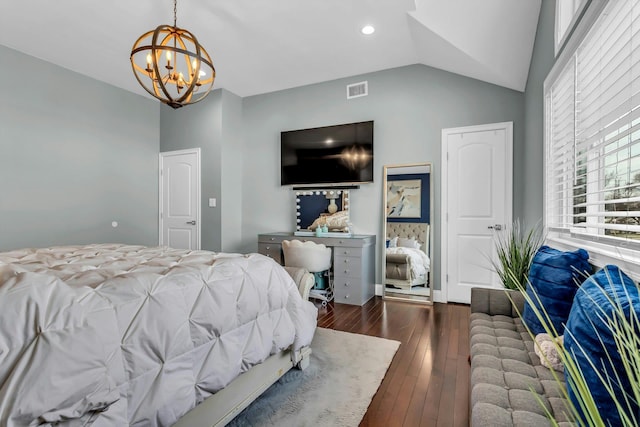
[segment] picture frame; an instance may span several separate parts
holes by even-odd
[[[387,203],[386,208],[387,218],[421,218],[422,214],[421,210],[422,206],[421,198],[422,182],[420,179],[407,179],[405,180],[391,180],[387,181]]]

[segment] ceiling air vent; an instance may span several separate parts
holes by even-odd
[[[347,99],[350,99],[369,95],[368,94],[368,81],[356,83],[347,86]]]

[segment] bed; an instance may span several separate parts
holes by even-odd
[[[407,290],[415,286],[427,286],[429,282],[430,261],[429,254],[429,239],[430,225],[425,223],[389,222],[386,224],[388,247],[386,248],[385,285]]]
[[[316,327],[317,309],[313,304],[302,299],[291,276],[270,258],[257,254],[242,255],[125,245],[104,244],[20,250],[0,253],[0,425],[13,426],[46,424],[106,426],[134,425],[167,426],[177,423],[191,426],[224,424],[291,367],[308,363],[309,347]]]

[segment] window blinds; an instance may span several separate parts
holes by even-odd
[[[640,1],[610,1],[584,39],[568,64],[558,75],[546,93],[547,112],[546,203],[546,221],[550,227],[597,236],[609,236],[624,239],[640,240]]]

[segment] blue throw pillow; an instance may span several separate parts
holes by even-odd
[[[614,401],[603,385],[596,371],[600,372],[604,379],[610,378],[616,395],[624,406],[623,394],[630,389],[630,384],[622,363],[612,332],[607,324],[608,319],[613,319],[615,309],[621,309],[628,320],[631,310],[635,311],[636,319],[640,314],[640,298],[637,285],[616,266],[608,265],[585,281],[576,294],[567,324],[564,339],[564,348],[581,370],[600,413],[607,425],[616,426],[621,425],[621,420]],[[570,373],[565,369],[567,389],[571,402],[579,409],[579,404],[570,379]],[[631,405],[626,412],[637,417],[640,413],[638,405],[631,396]],[[592,361],[596,370],[591,365]]]
[[[558,335],[563,335],[564,327],[570,312],[574,296],[578,287],[590,273],[591,267],[588,261],[589,255],[583,248],[572,252],[561,251],[547,246],[542,246],[535,255],[529,273],[529,283],[526,291],[533,302],[533,306],[539,308],[538,297],[544,309],[547,313]],[[534,335],[546,332],[541,322],[530,304],[526,301],[522,317],[523,321]]]

